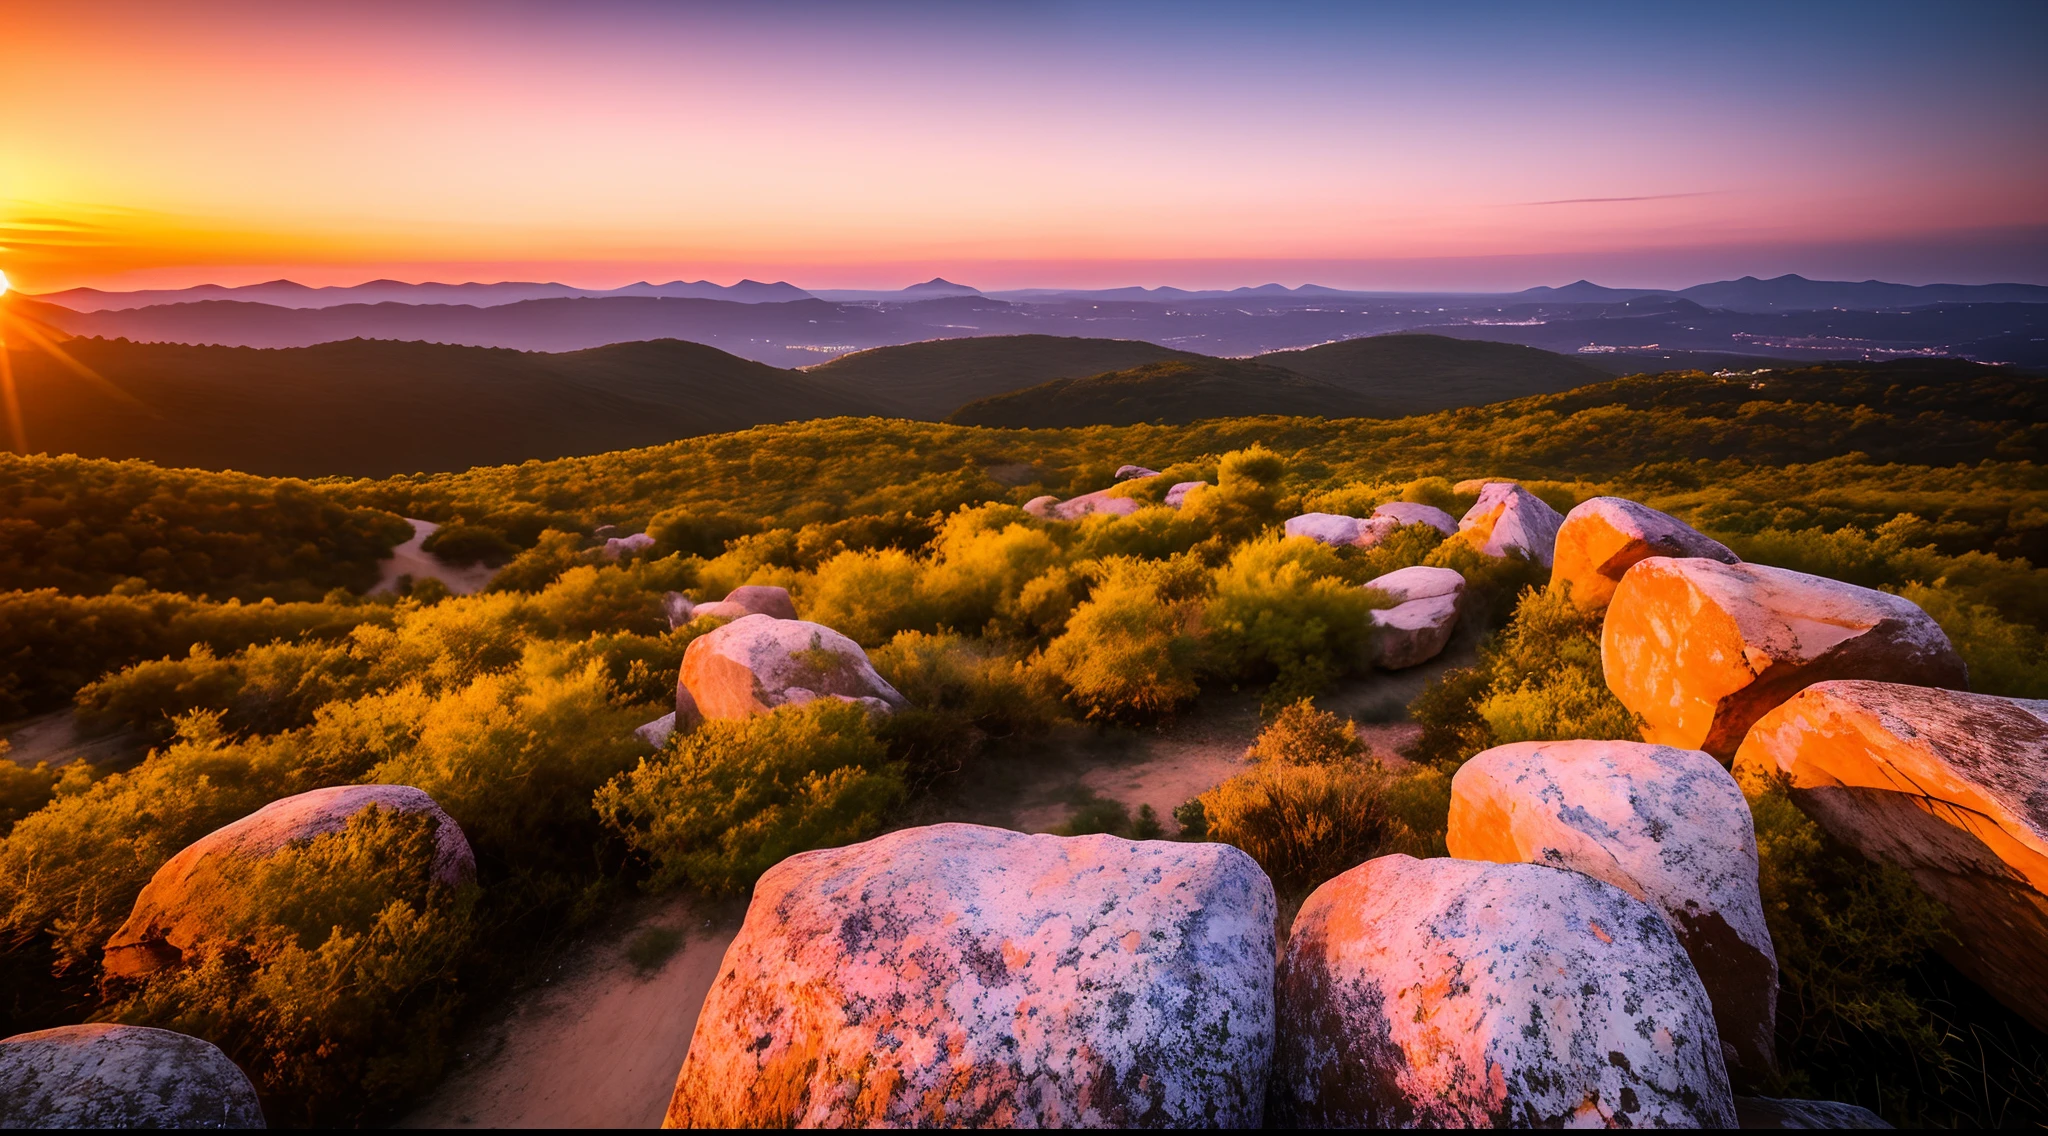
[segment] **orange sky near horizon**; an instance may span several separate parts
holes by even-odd
[[[1596,24],[1519,28],[1517,10],[1487,8],[1484,27],[1307,5],[1272,20],[1225,8],[1082,8],[349,5],[155,7],[133,4],[42,5],[0,0],[8,39],[0,47],[0,264],[21,288],[169,286],[291,277],[314,285],[394,278],[555,279],[599,287],[640,279],[782,277],[813,286],[893,286],[935,274],[976,274],[982,287],[1092,283],[1238,284],[1259,265],[1325,265],[1323,284],[1397,287],[1398,265],[1541,263],[1548,272],[1583,257],[1877,241],[1941,242],[1943,234],[2048,227],[2048,86],[2004,62],[2044,43],[2041,22],[2016,5],[1930,31],[1924,11],[1890,20],[1889,37],[1851,35],[1789,77],[1790,49],[1702,68],[1671,65],[1673,48],[1760,34],[1735,19],[1700,28],[1612,11]],[[1918,47],[1928,65],[1857,84]],[[1828,28],[1778,29],[1796,47]]]

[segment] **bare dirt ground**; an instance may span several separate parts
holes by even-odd
[[[673,896],[633,907],[565,952],[545,982],[518,994],[464,1038],[458,1063],[432,1097],[398,1125],[402,1127],[652,1127],[662,1118],[702,1003],[745,913],[742,903],[715,908]],[[941,784],[905,819],[908,824],[967,822],[1044,832],[1069,821],[1077,804],[1094,797],[1153,807],[1169,836],[1176,831],[1171,809],[1237,773],[1260,727],[1258,694],[1245,691],[1214,697],[1157,731],[1101,731],[1075,726],[1038,741],[995,750]],[[1460,635],[1439,659],[1405,672],[1358,676],[1318,700],[1319,705],[1354,718],[1364,739],[1390,764],[1420,730],[1406,719],[1406,704],[1443,670],[1472,661],[1475,637]],[[660,968],[643,972],[628,958],[627,945],[652,930],[687,928],[687,940]]]
[[[381,563],[379,580],[372,592],[396,592],[400,576],[410,576],[415,579],[433,578],[442,581],[454,595],[469,595],[481,590],[489,581],[496,569],[481,564],[465,567],[448,566],[420,547],[441,526],[424,520],[405,518],[415,531],[412,538],[394,548],[391,556]]]

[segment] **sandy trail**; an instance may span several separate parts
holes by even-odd
[[[650,1127],[660,1122],[702,1003],[745,913],[741,903],[713,909],[687,898],[643,902],[572,948],[542,985],[514,995],[503,1010],[464,1035],[459,1062],[432,1096],[398,1125],[402,1127]],[[1244,769],[1243,753],[1259,732],[1259,695],[1245,692],[1212,696],[1161,731],[1110,731],[1071,726],[1037,742],[998,749],[940,784],[906,819],[906,825],[959,821],[1043,832],[1068,821],[1077,803],[1091,795],[1153,808],[1169,835],[1176,831],[1171,809]],[[1474,638],[1461,635],[1439,659],[1405,672],[1359,676],[1330,691],[1318,704],[1353,718],[1367,742],[1388,758],[1420,733],[1406,718],[1406,703],[1445,668],[1471,662]],[[686,944],[655,972],[642,975],[624,951],[635,934],[661,927],[690,929]]]
[[[372,593],[397,592],[400,576],[410,576],[414,579],[432,578],[442,581],[454,595],[468,595],[482,590],[496,570],[484,564],[461,567],[448,565],[422,549],[421,544],[441,526],[424,520],[405,518],[415,534],[410,539],[394,547],[390,556],[379,564],[379,579]]]

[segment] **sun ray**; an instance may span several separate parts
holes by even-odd
[[[38,330],[34,323],[9,312],[0,312],[0,319],[73,372],[89,381],[118,400],[153,417],[160,417],[157,412],[138,398],[74,358],[62,349],[54,339]]]
[[[25,426],[15,386],[11,361],[11,352],[3,332],[0,332],[0,402],[4,402],[9,425],[10,442],[14,452],[26,456],[28,451]]]

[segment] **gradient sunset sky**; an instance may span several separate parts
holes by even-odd
[[[894,287],[939,274],[983,287],[1286,283],[1385,289],[1499,289],[1589,277],[1612,285],[1679,286],[1742,273],[1928,281],[2048,280],[2048,4],[846,4],[0,3],[0,267],[23,289],[159,287],[202,282],[523,279],[606,287],[641,279],[785,279],[811,287]]]

